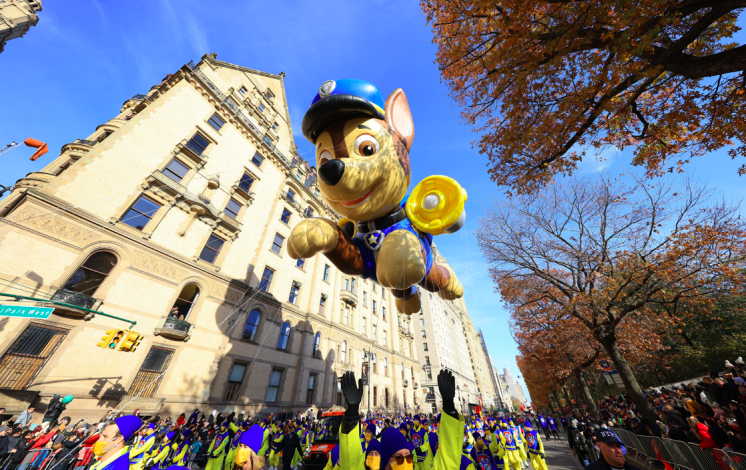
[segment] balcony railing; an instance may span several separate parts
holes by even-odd
[[[186,143],[185,147],[187,148],[198,156],[201,156],[204,150],[204,149],[192,141],[191,140]]]
[[[91,309],[96,302],[95,298],[78,292],[62,289],[58,289],[52,296],[50,300],[64,303],[88,309]]]
[[[342,290],[340,296],[341,300],[353,306],[353,307],[357,305],[358,301],[358,299],[357,295],[354,291],[350,290]]]
[[[185,341],[189,339],[189,333],[192,326],[189,322],[172,317],[164,317],[159,327],[155,328],[154,335],[181,341]]]
[[[300,212],[301,210],[301,206],[299,202],[295,200],[295,198],[290,196],[287,192],[282,192],[280,196],[298,211]]]
[[[97,144],[98,142],[90,140],[78,139],[74,139],[76,140],[72,143],[84,144],[83,145],[93,146]]]

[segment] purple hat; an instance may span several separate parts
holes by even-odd
[[[381,465],[385,467],[388,463],[391,456],[401,449],[406,449],[411,452],[413,450],[413,446],[401,433],[394,429],[389,428],[382,434],[381,443]]]
[[[239,443],[247,446],[252,449],[256,453],[258,453],[261,447],[264,431],[262,427],[258,425],[254,425],[247,431],[241,434],[240,438]]]
[[[133,415],[126,415],[115,419],[114,421],[125,440],[129,440],[132,436],[136,432],[141,428],[143,424],[141,419]]]
[[[368,424],[366,428],[366,431],[370,431],[373,434],[377,433],[376,432],[376,425],[372,422]]]

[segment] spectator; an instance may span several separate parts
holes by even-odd
[[[596,441],[601,452],[601,458],[587,467],[588,470],[609,470],[613,469],[636,470],[640,470],[626,461],[622,448],[621,442],[611,430],[599,429],[596,433]]]
[[[10,433],[10,428],[7,426],[0,426],[0,462],[3,462],[7,456],[10,450],[8,446],[9,442],[8,434]]]
[[[704,424],[700,422],[697,418],[692,417],[688,420],[692,430],[700,441],[700,448],[705,449],[711,449],[719,447],[712,438],[709,431],[708,427]]]
[[[26,410],[22,412],[20,416],[16,419],[14,423],[14,427],[17,426],[24,428],[29,424],[32,418],[35,407],[30,405]]]
[[[10,458],[10,463],[6,470],[15,470],[23,460],[31,446],[34,435],[33,431],[29,430],[25,430],[21,435],[21,438],[16,445],[10,452],[12,455]]]

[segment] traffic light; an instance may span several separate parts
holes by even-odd
[[[119,346],[119,351],[134,352],[139,345],[141,340],[142,340],[143,336],[138,333],[130,330]]]
[[[104,336],[101,337],[101,342],[97,343],[97,347],[108,348],[109,345],[113,337],[117,334],[118,330],[107,330]]]
[[[128,330],[107,330],[105,335],[100,339],[103,340],[96,344],[99,347],[116,350],[121,342],[123,342]]]

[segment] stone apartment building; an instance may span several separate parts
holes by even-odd
[[[0,3],[0,54],[4,49],[7,41],[23,37],[30,28],[38,23],[39,19],[37,13],[42,10],[42,2],[38,0],[5,0]]]
[[[461,316],[463,325],[463,334],[467,344],[470,364],[473,370],[477,388],[477,401],[481,407],[488,410],[493,408],[497,410],[496,396],[496,392],[490,376],[487,358],[481,344],[481,337],[472,320],[469,316],[464,305],[464,314]]]
[[[297,154],[285,96],[284,77],[222,62],[212,53],[175,71],[146,93],[126,100],[117,116],[98,126],[88,137],[66,144],[54,162],[18,181],[12,193],[0,202],[0,292],[39,300],[4,297],[3,305],[37,305],[55,308],[49,319],[4,317],[0,320],[0,403],[16,413],[32,402],[42,410],[53,393],[75,396],[66,413],[77,418],[97,419],[110,408],[171,416],[197,408],[254,415],[286,410],[303,411],[342,404],[337,379],[348,369],[360,374],[364,355],[369,355],[370,402],[365,398],[361,409],[394,410],[421,404],[418,353],[405,318],[400,319],[390,295],[373,283],[342,274],[322,256],[296,261],[288,256],[285,242],[293,226],[304,217],[339,217],[321,200],[314,168]],[[120,330],[133,330],[143,337],[133,353],[105,348]]]

